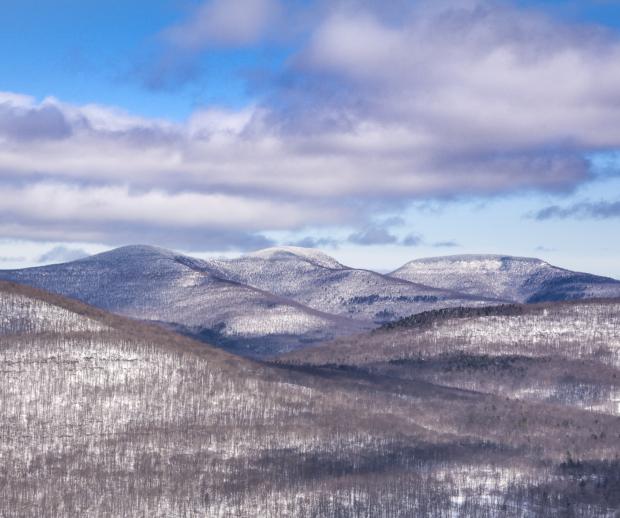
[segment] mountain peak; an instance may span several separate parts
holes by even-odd
[[[166,249],[148,245],[126,245],[99,253],[81,258],[74,261],[70,261],[64,264],[76,262],[84,263],[103,260],[108,261],[129,260],[140,260],[152,258],[172,258],[178,255],[174,252]]]
[[[612,279],[571,271],[557,267],[536,258],[501,255],[457,255],[413,260],[389,275],[394,277],[430,286],[448,289],[477,296],[485,296],[520,302],[531,302],[547,300],[564,300],[584,298],[617,296],[620,289],[620,283]]]
[[[138,245],[127,245],[110,250],[97,255],[101,256],[105,255],[112,256],[123,256],[127,257],[136,256],[152,256],[152,255],[169,257],[179,255],[174,252],[167,249],[154,246],[137,244]]]
[[[334,269],[340,269],[344,266],[333,258],[321,251],[317,249],[292,246],[282,246],[263,249],[246,255],[245,257],[270,260],[273,259],[284,259],[297,258],[314,264],[322,267]]]
[[[464,265],[468,263],[473,264],[485,264],[489,266],[494,265],[500,267],[505,266],[511,263],[520,264],[541,265],[549,265],[544,261],[538,258],[491,254],[462,254],[458,255],[441,256],[417,259],[411,261],[406,264],[421,264],[448,263],[452,264],[457,263],[461,263]]]

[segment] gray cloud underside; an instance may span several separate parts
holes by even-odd
[[[412,233],[408,234],[402,239],[392,233],[387,226],[383,225],[378,225],[370,226],[356,233],[351,234],[347,240],[350,243],[362,246],[385,245],[395,245],[412,247],[421,245],[424,242],[422,236]]]
[[[436,242],[432,244],[433,247],[438,248],[456,248],[461,246],[458,242],[454,241],[439,241],[441,242]]]
[[[103,221],[90,223],[76,222],[71,224],[48,222],[33,223],[29,222],[23,223],[0,222],[0,235],[5,238],[26,239],[33,241],[80,242],[105,243],[111,246],[120,246],[128,244],[151,244],[176,249],[203,251],[250,251],[273,246],[277,243],[273,240],[258,233],[216,228],[195,228],[185,229],[162,227],[154,224],[114,223]]]
[[[398,242],[398,238],[394,235],[390,233],[388,229],[377,227],[372,227],[350,235],[348,241],[354,244],[361,245],[375,245],[394,244]]]
[[[22,256],[0,256],[0,263],[18,262],[22,262],[26,260],[26,258]]]
[[[530,215],[535,219],[541,221],[553,219],[565,219],[569,218],[582,219],[601,219],[620,218],[620,201],[601,201],[597,202],[582,202],[566,206],[561,206],[555,205],[546,207]]]
[[[486,196],[522,190],[568,191],[591,176],[586,154],[620,148],[620,44],[616,36],[599,29],[566,24],[502,3],[477,1],[397,3],[360,1],[321,3],[301,29],[305,42],[254,105],[235,111],[213,108],[197,110],[184,124],[136,117],[105,106],[72,106],[52,98],[40,102],[14,94],[0,94],[0,231],[1,235],[49,239],[65,231],[76,239],[118,242],[120,237],[133,241],[146,234],[162,244],[180,242],[197,246],[207,242],[227,248],[268,241],[262,232],[343,225],[358,227],[352,241],[394,243],[391,233],[370,235],[368,230],[383,209],[429,198],[470,195]],[[240,20],[223,0],[203,4],[191,20],[166,32],[171,51],[200,53],[211,46],[247,46],[264,41],[282,19],[283,3],[269,0],[237,0]],[[572,212],[605,216],[593,207],[583,206]],[[563,208],[550,211],[561,217]]]

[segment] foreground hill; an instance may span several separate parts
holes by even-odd
[[[75,301],[9,283],[0,283],[0,436],[0,515],[53,517],[200,516],[236,517],[487,516],[609,516],[620,504],[620,478],[618,474],[618,419],[601,413],[450,388],[423,381],[308,368],[269,367],[237,357],[157,327],[110,314]]]
[[[108,311],[140,319],[157,321],[169,324],[179,331],[211,340],[231,350],[245,354],[258,355],[265,349],[270,353],[297,347],[308,342],[319,341],[364,329],[364,325],[306,307],[294,301],[222,277],[209,263],[162,249],[144,246],[132,246],[122,248],[69,263],[20,270],[0,271],[0,278],[26,284],[83,301]]]
[[[605,277],[571,271],[553,266],[539,259],[492,255],[462,255],[413,260],[394,272],[389,276],[443,289],[453,290],[479,297],[493,297],[514,302],[529,303],[549,301],[575,300],[589,298],[620,297],[620,281]]]

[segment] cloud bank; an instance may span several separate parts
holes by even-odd
[[[356,228],[349,240],[359,244],[394,243],[399,239],[386,230],[371,226],[378,216],[417,200],[471,195],[486,196],[529,190],[554,192],[571,190],[591,177],[587,155],[620,148],[620,42],[617,35],[596,27],[572,25],[505,3],[480,1],[392,2],[357,1],[286,5],[287,15],[304,8],[306,23],[289,29],[305,36],[295,41],[289,60],[249,106],[239,110],[203,107],[182,123],[133,116],[112,107],[71,105],[53,98],[38,100],[12,93],[0,94],[0,234],[6,237],[92,241],[111,243],[144,241],[144,236],[162,245],[212,249],[247,248],[272,242],[263,235],[270,231],[342,226]],[[164,32],[170,47],[198,53],[213,47],[259,46],[273,40],[269,33],[281,26],[284,4],[273,0],[215,0],[201,4],[190,19]],[[613,214],[616,209],[584,205],[566,209],[550,208],[537,219],[575,214]]]

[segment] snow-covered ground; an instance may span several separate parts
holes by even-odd
[[[577,516],[605,516],[618,501],[613,478],[617,448],[617,418],[598,413],[469,393],[438,386],[388,382],[354,381],[344,369],[342,376],[271,367],[237,357],[139,322],[109,315],[77,303],[0,282],[0,516],[87,517],[276,516],[301,518],[379,516],[402,518],[413,516],[561,516],[574,509]],[[489,325],[497,331],[499,323],[491,320],[476,325],[462,321],[465,330],[431,328],[442,341],[458,332],[467,339],[490,336]],[[553,313],[556,318],[581,318],[578,323],[602,323],[609,315],[602,310]],[[615,326],[607,326],[604,333],[615,332]]]
[[[2,293],[0,297],[0,336],[7,335],[16,335],[24,333],[36,333],[93,332],[106,330],[107,327],[94,319],[83,317],[61,307],[24,296],[20,294]]]

